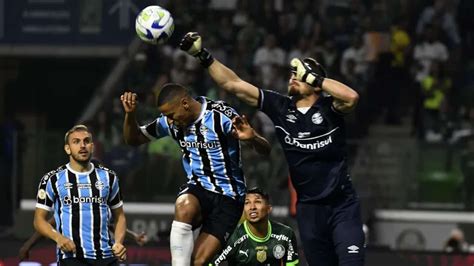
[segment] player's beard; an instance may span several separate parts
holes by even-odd
[[[80,153],[76,154],[71,154],[72,158],[77,162],[81,164],[87,163],[91,160],[92,156],[92,153],[89,152],[88,154],[87,152],[87,156],[82,156]]]

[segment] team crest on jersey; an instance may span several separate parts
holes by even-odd
[[[321,124],[323,122],[323,118],[321,114],[319,112],[315,112],[317,113],[313,114],[312,118],[312,122],[315,124]]]
[[[256,247],[257,252],[256,255],[256,259],[261,263],[263,263],[267,258],[267,247],[265,246],[260,246]]]
[[[204,124],[201,124],[199,129],[201,134],[205,136],[209,130]]]
[[[105,186],[103,182],[99,180],[95,183],[95,187],[99,190],[102,190]]]
[[[283,258],[283,257],[285,253],[285,248],[280,244],[276,245],[273,249],[273,254],[276,259],[280,259]]]

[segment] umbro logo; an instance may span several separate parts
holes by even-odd
[[[346,249],[348,249],[348,253],[359,253],[359,247],[355,245],[351,245],[353,246],[350,246]]]
[[[287,114],[286,117],[286,121],[293,123],[295,123],[295,122],[297,119],[297,117],[293,114]]]

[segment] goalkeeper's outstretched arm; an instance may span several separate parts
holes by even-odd
[[[258,105],[259,89],[253,85],[243,80],[233,71],[214,58],[208,50],[202,47],[202,43],[201,36],[195,32],[188,32],[183,38],[180,44],[180,48],[189,54],[199,59],[201,64],[208,69],[210,75],[217,84],[226,91],[235,95],[241,100],[254,107]]]

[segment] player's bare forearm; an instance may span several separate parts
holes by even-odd
[[[136,146],[137,146],[146,142],[147,142],[146,138],[143,135],[140,130],[136,119],[135,112],[129,112],[131,113],[126,113],[125,116],[123,126],[123,135],[125,143],[129,145]]]
[[[41,235],[48,238],[53,240],[53,241],[57,242],[61,235],[56,231],[48,221],[46,218],[48,214],[49,213],[45,210],[37,208],[35,211],[34,220],[34,227],[37,232]]]
[[[122,206],[118,208],[113,210],[113,212],[115,223],[114,238],[115,236],[115,243],[123,243],[126,235],[126,218]]]
[[[271,151],[271,146],[267,140],[256,132],[255,133],[255,137],[249,140],[248,140],[253,146],[258,153],[264,155],[269,155]]]
[[[357,104],[359,97],[358,93],[354,90],[348,86],[338,81],[329,78],[325,78],[322,85],[322,89],[329,94],[334,98],[334,106],[337,110],[342,112],[347,113],[353,110]]]
[[[208,70],[210,75],[215,82],[222,88],[228,92],[234,94],[241,100],[252,106],[256,107],[258,104],[258,99],[259,93],[258,88],[251,84],[243,80],[233,71],[227,67],[217,60],[213,60],[215,61],[209,66]]]

